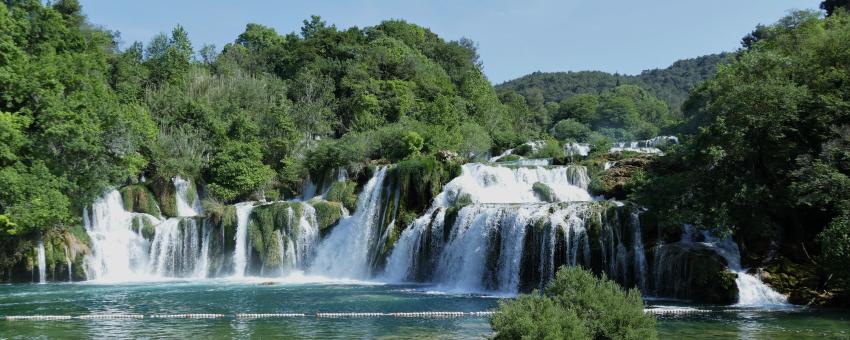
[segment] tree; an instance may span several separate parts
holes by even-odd
[[[828,258],[842,258],[843,240],[836,234],[842,229],[846,211],[850,206],[850,168],[847,161],[850,142],[850,116],[844,108],[850,106],[850,84],[844,81],[850,78],[850,54],[844,46],[850,43],[850,21],[845,11],[838,11],[823,19],[815,12],[793,12],[775,24],[762,28],[763,36],[739,55],[736,61],[720,69],[714,78],[699,86],[688,101],[685,117],[692,128],[684,145],[674,149],[653,167],[648,184],[638,196],[664,224],[675,225],[687,223],[708,228],[719,226],[734,234],[742,250],[742,259],[760,264],[779,255],[797,262],[810,264],[819,247]],[[846,269],[820,264],[815,269],[824,277],[846,275]],[[827,285],[828,289],[839,288],[834,280]],[[665,197],[662,203],[652,197]],[[846,296],[841,289],[835,296]],[[813,286],[808,289],[823,289],[823,286]]]
[[[578,267],[561,267],[542,295],[536,291],[529,295],[522,295],[515,300],[500,302],[498,311],[491,320],[491,324],[497,333],[496,338],[512,339],[523,338],[548,339],[572,338],[581,339],[656,339],[655,318],[643,312],[644,304],[639,292],[635,289],[625,291],[616,283],[604,277],[597,278],[591,273]]]
[[[251,143],[232,141],[225,145],[217,152],[210,165],[210,180],[209,189],[211,194],[224,201],[229,201],[248,194],[255,190],[262,188],[274,178],[275,172],[269,166],[262,163],[262,154],[259,143]]]
[[[820,8],[826,11],[827,15],[828,16],[832,15],[837,9],[842,8],[850,10],[850,0],[826,0],[821,2]]]
[[[565,119],[560,121],[552,128],[551,133],[558,141],[567,141],[586,142],[590,136],[591,130],[585,125],[574,119]]]

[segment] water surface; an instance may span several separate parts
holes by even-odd
[[[241,337],[274,338],[485,338],[492,335],[488,320],[482,317],[426,318],[373,317],[365,318],[318,318],[314,316],[266,319],[236,319],[235,313],[279,313],[362,312],[481,311],[494,309],[499,297],[477,294],[447,294],[434,291],[435,287],[348,281],[327,282],[319,278],[300,277],[269,285],[262,279],[179,281],[152,282],[131,284],[111,283],[68,283],[0,285],[0,315],[74,315],[122,313],[151,314],[211,313],[227,314],[225,318],[215,319],[60,320],[56,321],[0,321],[0,338],[27,338],[39,336],[70,338],[108,337],[125,338],[152,337],[187,338],[226,338]],[[658,318],[659,335],[664,338],[816,339],[850,339],[850,314],[845,312],[797,308],[782,308],[766,309],[690,306],[713,311],[674,317],[663,316]],[[651,300],[650,304],[669,305],[669,302]]]

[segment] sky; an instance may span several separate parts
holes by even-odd
[[[177,23],[186,27],[196,49],[207,43],[215,44],[219,49],[236,38],[248,23],[257,23],[275,28],[281,34],[300,31],[302,21],[312,15],[319,15],[328,23],[340,28],[373,26],[387,19],[401,19],[429,28],[444,39],[451,40],[467,37],[477,43],[487,77],[496,84],[534,72],[596,70],[632,74],[648,69],[667,67],[676,60],[738,49],[741,38],[759,24],[771,24],[793,9],[816,9],[821,0],[495,0],[488,1],[456,0],[360,0],[267,1],[251,0],[224,1],[149,0],[80,0],[91,23],[120,32],[124,47],[137,40],[146,43],[156,34],[170,31]]]

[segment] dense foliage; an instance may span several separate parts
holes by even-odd
[[[617,141],[622,141],[651,138],[663,133],[672,133],[674,125],[682,120],[681,107],[691,89],[714,73],[717,66],[729,58],[726,53],[678,61],[666,69],[647,70],[636,76],[619,75],[596,71],[545,73],[537,72],[496,86],[503,98],[511,98],[518,103],[525,99],[524,109],[529,110],[537,123],[553,136],[562,141],[588,142],[602,138]]]
[[[616,283],[603,277],[598,278],[588,271],[577,267],[561,267],[542,295],[536,291],[529,295],[521,295],[517,299],[500,302],[498,311],[491,320],[497,339],[657,339],[654,317],[643,312],[644,304],[640,294],[636,289],[625,291]]]
[[[687,99],[690,92],[696,85],[712,76],[718,65],[729,59],[729,54],[722,53],[677,61],[667,68],[646,70],[635,76],[608,73],[599,71],[561,72],[536,72],[498,85],[497,89],[501,91],[514,91],[519,93],[530,100],[541,95],[544,102],[558,103],[573,96],[580,94],[589,94],[600,95],[622,85],[636,85],[646,90],[652,95],[664,101],[671,109],[674,114],[678,115],[682,104]]]
[[[703,226],[721,226],[736,235],[748,262],[762,265],[780,255],[801,263],[817,263],[820,270],[814,289],[834,289],[837,294],[846,294],[850,277],[847,267],[850,242],[846,236],[850,196],[850,51],[850,16],[843,9],[824,19],[816,12],[795,12],[773,25],[760,27],[744,41],[746,47],[732,64],[720,67],[716,76],[696,89],[685,106],[687,142],[653,166],[651,179],[639,196],[662,220],[671,225],[690,223]]]

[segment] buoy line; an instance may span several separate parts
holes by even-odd
[[[165,314],[152,314],[148,315],[138,314],[90,314],[74,316],[68,315],[27,315],[5,316],[1,319],[8,321],[43,321],[66,320],[101,320],[134,319],[216,319],[224,318],[245,319],[288,318],[310,317],[321,318],[358,318],[381,317],[412,318],[428,318],[477,317],[488,317],[494,315],[497,311],[460,312],[454,311],[425,311],[421,312],[392,312],[388,313],[376,312],[328,312],[306,313],[243,313],[229,314],[207,313]],[[702,313],[715,313],[732,312],[736,310],[715,310],[688,308],[648,308],[643,311],[649,314],[664,316],[684,315]]]

